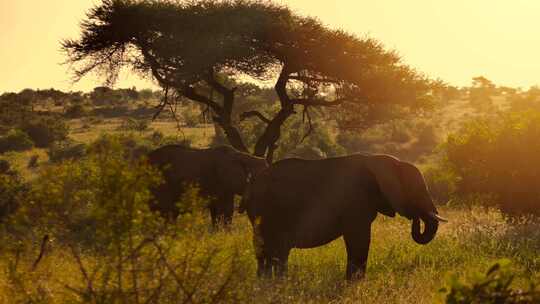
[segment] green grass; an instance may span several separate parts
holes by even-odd
[[[355,283],[344,282],[345,252],[343,241],[339,239],[325,246],[308,250],[292,250],[289,262],[289,277],[283,280],[257,280],[255,276],[256,266],[251,243],[251,228],[245,216],[236,216],[231,231],[214,233],[204,232],[194,240],[179,243],[176,250],[180,253],[198,248],[197,250],[217,248],[223,249],[222,255],[229,259],[233,254],[241,267],[233,277],[244,302],[263,303],[442,303],[445,297],[438,291],[452,274],[467,280],[477,273],[483,273],[496,261],[502,258],[510,258],[514,272],[540,275],[540,226],[532,224],[516,226],[507,224],[498,212],[481,209],[460,209],[440,208],[441,213],[450,219],[449,223],[442,225],[435,240],[424,246],[415,244],[410,237],[410,223],[402,218],[387,218],[380,215],[374,224],[367,275],[363,281]],[[74,261],[57,246],[46,257],[36,272],[30,275],[52,299],[55,304],[79,300],[63,286],[81,281],[80,274]],[[0,303],[10,303],[6,297],[11,287],[3,271],[0,275]],[[33,257],[29,257],[21,263],[20,269],[28,269]],[[0,263],[0,269],[5,270],[7,261],[5,256]],[[201,284],[202,290],[212,282],[208,281]]]
[[[149,130],[137,135],[144,136],[149,136],[155,131],[160,131],[166,136],[174,136],[181,140],[189,138],[195,147],[208,147],[215,133],[213,125],[202,125],[194,128],[186,127],[182,127],[178,130],[176,121],[169,119],[159,119],[150,123]],[[93,142],[104,134],[121,134],[126,132],[118,129],[123,120],[119,118],[112,118],[110,119],[104,119],[97,124],[93,125],[89,128],[83,128],[83,121],[80,119],[73,119],[69,120],[70,132],[69,137],[75,141],[88,144]],[[31,157],[35,155],[39,156],[38,164],[41,165],[48,163],[49,158],[47,153],[47,149],[39,148],[33,148],[29,150],[20,152],[12,152],[4,153],[0,158],[8,160],[15,169],[20,172],[26,180],[32,180],[36,175],[37,170],[26,167]]]
[[[181,139],[186,138],[192,138],[196,146],[203,147],[208,146],[215,133],[212,125],[202,125],[199,127],[191,128],[183,126],[178,131],[177,122],[169,118],[168,120],[160,119],[150,123],[149,130],[144,132],[142,135],[148,135],[155,131],[160,131],[166,136],[176,136]],[[85,143],[90,143],[96,140],[101,134],[119,134],[125,131],[118,130],[123,121],[123,118],[113,118],[109,119],[104,119],[98,124],[93,125],[89,128],[83,128],[84,122],[80,119],[73,119],[69,121],[70,129],[71,129],[70,136],[74,140]]]

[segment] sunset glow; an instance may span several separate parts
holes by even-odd
[[[454,85],[469,85],[473,76],[483,75],[499,85],[528,87],[540,83],[540,45],[538,25],[538,13],[540,9],[540,2],[535,0],[499,1],[476,0],[438,1],[409,1],[393,0],[362,2],[351,0],[325,1],[299,0],[281,1],[304,15],[315,16],[333,28],[341,28],[361,36],[367,35],[381,41],[389,48],[395,49],[404,57],[404,62],[433,77],[440,78]],[[59,65],[66,59],[60,51],[59,41],[64,38],[77,37],[79,30],[78,26],[87,9],[100,2],[96,0],[53,0],[47,1],[25,0],[0,0],[0,92],[20,90],[27,87],[38,88],[56,88],[68,90],[88,90],[100,83],[98,79],[88,78],[75,85],[71,84],[67,66]],[[124,86],[150,87],[152,83],[130,76],[126,73],[117,86]]]

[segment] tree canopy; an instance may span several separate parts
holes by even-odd
[[[165,90],[164,106],[182,97],[204,105],[213,113],[214,122],[222,128],[232,146],[244,151],[248,150],[237,127],[237,118],[232,116],[235,103],[236,84],[247,76],[257,80],[272,80],[279,100],[279,110],[268,118],[255,109],[240,114],[241,118],[259,118],[267,124],[266,128],[255,144],[254,154],[272,159],[283,123],[300,108],[306,115],[311,107],[351,106],[356,111],[366,111],[384,104],[399,104],[415,107],[425,105],[431,96],[433,82],[403,63],[395,52],[386,50],[376,39],[360,38],[340,30],[330,29],[316,19],[299,15],[287,8],[267,1],[235,0],[225,1],[207,1],[104,0],[101,4],[90,10],[81,25],[82,34],[80,39],[63,41],[63,47],[78,79],[91,72],[101,73],[109,83],[114,83],[122,67],[128,67],[155,80]]]

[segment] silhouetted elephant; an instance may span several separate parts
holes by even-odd
[[[438,228],[438,221],[446,221],[439,216],[430,196],[422,175],[414,165],[386,155],[375,155],[355,154],[349,156],[319,160],[288,159],[277,162],[259,174],[247,188],[241,204],[241,211],[246,208],[254,231],[254,242],[259,276],[283,275],[286,271],[289,252],[293,248],[309,248],[321,246],[341,236],[344,237],[348,257],[346,272],[346,279],[362,278],[365,272],[370,242],[371,226],[378,212],[393,217],[396,212],[412,220],[412,237],[418,244],[426,244],[434,238]],[[424,233],[420,231],[420,219],[425,223]]]
[[[157,202],[152,208],[165,216],[175,218],[180,214],[176,204],[182,194],[186,184],[198,184],[202,195],[212,197],[209,207],[213,224],[216,225],[220,220],[229,225],[232,219],[234,204],[234,194],[243,195],[249,177],[267,167],[267,162],[263,159],[240,152],[230,147],[224,146],[206,149],[195,149],[177,145],[169,145],[157,149],[148,154],[148,162],[162,171],[164,179],[164,183],[151,190]]]

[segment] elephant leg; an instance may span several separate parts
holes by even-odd
[[[212,200],[209,205],[209,207],[211,218],[212,225],[215,229],[218,225],[219,221],[219,212],[217,204],[218,203],[214,200]]]
[[[272,264],[274,275],[277,278],[282,278],[286,276],[288,271],[288,258],[290,250],[283,249],[283,251],[278,254],[277,255],[277,256],[272,258]]]
[[[222,214],[223,218],[222,219],[225,226],[230,226],[232,223],[233,214],[234,210],[234,194],[232,193],[228,193],[222,197],[222,199],[220,203],[222,208]]]
[[[270,263],[273,274],[275,278],[281,278],[286,276],[288,269],[288,259],[291,248],[290,243],[287,238],[285,234],[277,234],[273,236],[273,239],[269,243],[269,253],[267,263]]]
[[[213,195],[213,199],[209,206],[211,215],[212,223],[215,229],[219,226],[229,226],[232,222],[233,213],[234,209],[234,194],[228,194],[230,193],[222,194],[217,195]]]
[[[362,279],[364,276],[366,271],[368,256],[370,242],[371,228],[371,221],[367,225],[365,224],[360,227],[351,223],[349,229],[345,229],[344,237],[347,253],[347,257],[346,280],[355,280]]]
[[[178,215],[178,211],[175,205],[175,194],[167,185],[162,185],[156,189],[152,190],[152,194],[155,200],[155,203],[150,205],[150,209],[153,211],[158,211],[166,220],[170,221],[174,221]]]
[[[259,223],[255,222],[256,223],[252,223],[253,227],[253,246],[257,261],[257,276],[260,278],[270,278],[272,274],[271,259],[265,247],[265,243],[261,231],[261,227]]]
[[[257,257],[257,277],[261,278],[265,278],[270,277],[271,269],[270,270],[268,269],[265,256],[259,256],[261,257]]]

